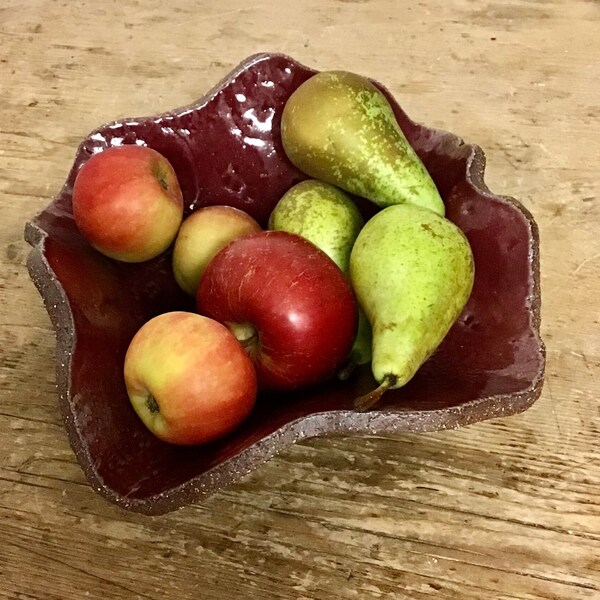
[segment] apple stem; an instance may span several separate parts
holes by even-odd
[[[251,351],[256,344],[258,336],[256,329],[250,323],[226,323],[227,326],[241,344],[247,351]]]
[[[167,173],[165,168],[157,161],[154,166],[153,173],[163,190],[167,192],[168,188]]]
[[[354,409],[359,412],[365,412],[371,409],[377,404],[384,393],[389,389],[394,386],[398,377],[392,374],[388,374],[383,379],[380,385],[374,390],[356,398],[354,401]]]

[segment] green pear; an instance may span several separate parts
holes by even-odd
[[[364,221],[355,203],[342,191],[332,185],[320,181],[308,179],[297,184],[285,193],[274,208],[269,219],[269,229],[283,230],[303,236],[314,244],[329,256],[347,276],[349,271],[349,262],[351,250],[357,236],[364,225]]]
[[[284,150],[293,164],[311,177],[330,183],[350,192],[369,199],[382,207],[398,204],[408,203],[429,209],[443,216],[445,207],[434,182],[399,126],[391,106],[382,92],[365,77],[344,71],[319,72],[299,86],[288,99],[282,115],[281,133]]]
[[[348,278],[349,276],[349,263],[351,250],[356,238],[364,224],[363,218],[354,202],[341,190],[329,184],[315,180],[306,180],[290,188],[279,201],[271,213],[269,221],[269,229],[281,230],[300,235],[314,244],[329,256]],[[357,333],[350,356],[350,364],[367,364],[371,358],[371,333],[369,324],[363,312],[359,309],[359,320]]]
[[[344,380],[350,376],[356,365],[361,365],[369,363],[372,358],[372,330],[368,320],[362,308],[359,303],[357,331],[350,354],[348,364],[338,372],[339,379]]]
[[[398,388],[406,384],[439,345],[463,309],[470,295],[474,279],[474,261],[470,246],[463,232],[450,221],[431,211],[405,204],[385,208],[368,221],[356,239],[350,258],[350,277],[358,299],[366,313],[373,330],[373,346],[372,369],[374,377],[380,384],[380,388],[373,393],[358,399],[355,405],[359,410],[365,410],[375,403],[386,389]]]

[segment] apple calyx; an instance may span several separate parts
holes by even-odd
[[[158,403],[153,395],[149,394],[147,398],[145,403],[146,407],[151,414],[159,413],[160,412],[160,408],[158,404]]]
[[[162,433],[165,429],[166,423],[159,404],[155,396],[146,389],[142,389],[134,396],[130,396],[133,407],[145,425],[160,438],[162,439]]]

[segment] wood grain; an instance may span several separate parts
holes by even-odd
[[[175,2],[67,2],[7,0],[0,9],[0,327],[0,598],[46,600],[95,598],[223,600],[230,597],[297,600],[328,599],[600,599],[600,416],[599,393],[600,191],[599,2],[592,0],[525,0],[517,2],[342,0]],[[64,181],[80,138],[103,122],[127,116],[151,114],[193,101],[249,54],[265,50],[285,52],[316,68],[343,68],[372,76],[386,84],[413,118],[454,132],[484,147],[488,157],[487,182],[492,190],[520,198],[540,223],[542,247],[543,335],[548,347],[547,381],[541,398],[525,415],[432,435],[404,435],[397,439],[353,438],[308,441],[286,451],[240,483],[200,504],[156,519],[127,513],[104,501],[88,485],[68,445],[57,409],[53,364],[54,338],[48,317],[24,267],[28,249],[21,237],[25,221],[45,206]]]

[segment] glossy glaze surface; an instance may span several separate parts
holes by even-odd
[[[107,146],[133,143],[146,144],[167,156],[180,178],[187,213],[203,205],[226,203],[241,208],[265,224],[272,207],[286,190],[305,177],[284,156],[279,135],[280,114],[288,95],[314,72],[283,55],[261,55],[249,58],[208,95],[193,105],[159,116],[111,123],[90,134],[80,146],[67,183],[51,204],[26,227],[26,237],[34,247],[29,258],[30,273],[42,295],[57,331],[57,376],[61,406],[72,445],[89,480],[98,491],[126,508],[149,513],[163,512],[197,500],[242,476],[291,442],[317,435],[387,433],[442,429],[526,410],[540,395],[544,366],[544,348],[539,336],[539,267],[537,227],[528,212],[514,200],[492,195],[483,184],[484,156],[478,147],[465,144],[451,134],[413,123],[390,96],[399,124],[435,180],[446,205],[447,215],[465,232],[473,248],[476,267],[475,287],[466,309],[437,352],[405,388],[388,393],[377,411],[361,415],[351,410],[353,399],[375,386],[367,366],[343,384],[335,381],[293,394],[261,395],[254,413],[234,435],[205,447],[181,448],[165,445],[149,433],[133,412],[126,395],[122,374],[123,355],[135,331],[152,316],[170,310],[193,309],[193,301],[180,292],[172,277],[168,253],[149,262],[135,265],[117,263],[98,254],[82,239],[73,221],[70,191],[77,171],[91,154]],[[374,212],[369,203],[359,202],[365,214]]]

